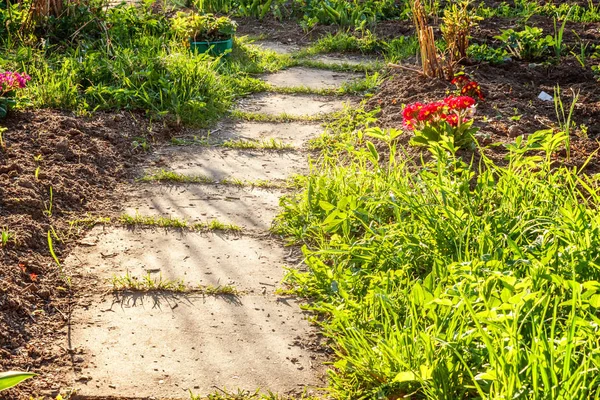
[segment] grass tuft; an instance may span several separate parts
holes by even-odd
[[[183,280],[172,280],[163,278],[161,274],[159,277],[152,277],[150,273],[140,277],[131,276],[128,271],[124,276],[113,276],[110,281],[115,291],[126,291],[145,292],[158,291],[180,293],[198,293],[209,296],[230,295],[237,295],[240,293],[235,287],[230,285],[220,286],[205,285],[192,286],[186,285]]]

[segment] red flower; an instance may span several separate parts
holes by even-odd
[[[460,96],[456,97],[450,96],[443,100],[446,105],[447,105],[450,110],[463,110],[471,107],[475,105],[475,101],[472,97],[466,96]]]
[[[444,118],[447,123],[453,127],[457,127],[458,125],[459,119],[457,114],[452,114],[445,116],[445,118]]]
[[[430,103],[423,106],[418,115],[417,118],[420,121],[427,121],[429,120],[437,114],[440,109],[444,107],[444,103],[442,102],[432,102],[434,103]]]
[[[36,280],[37,282],[37,274],[33,273],[29,273],[31,274],[29,275],[31,280],[35,282]]]
[[[458,75],[450,82],[453,84],[457,86],[461,86],[462,85],[466,82],[469,82],[470,80],[470,79],[467,75],[463,74],[464,75]]]
[[[477,82],[473,81],[470,82],[463,86],[460,92],[463,95],[465,95],[473,97],[477,96],[480,100],[484,100],[484,97],[480,86]]]
[[[423,105],[423,104],[418,102],[416,103],[407,105],[404,109],[403,114],[404,125],[409,129],[414,129],[415,122]]]

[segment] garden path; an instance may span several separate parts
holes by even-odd
[[[193,224],[213,221],[240,226],[239,233],[228,230],[199,231],[141,227],[127,228],[110,225],[95,227],[65,261],[75,280],[91,288],[79,301],[72,315],[68,344],[74,359],[73,385],[81,399],[149,399],[154,398],[187,399],[190,391],[204,396],[217,390],[260,389],[286,394],[309,393],[325,385],[322,349],[316,329],[309,323],[296,298],[278,293],[285,265],[301,268],[299,250],[287,248],[268,230],[278,210],[279,199],[289,190],[283,183],[295,174],[307,172],[309,153],[306,142],[320,134],[319,116],[342,108],[342,99],[334,97],[261,93],[242,100],[238,106],[241,114],[260,116],[308,116],[307,120],[292,122],[248,122],[240,119],[222,121],[205,144],[165,147],[153,155],[147,166],[147,174],[169,171],[187,179],[194,177],[204,183],[177,184],[161,182],[136,183],[131,188],[131,198],[123,207],[123,212],[152,217],[179,218]],[[337,87],[355,75],[301,67],[263,77],[275,86],[291,82],[307,84],[315,89]],[[141,282],[146,275],[154,281],[183,282],[187,287],[208,286],[221,288],[231,285],[239,294],[204,295],[197,291],[179,292],[157,288],[141,291],[116,291],[110,280],[127,275]],[[268,150],[229,148],[224,143],[241,139],[263,144],[275,139],[283,147]]]

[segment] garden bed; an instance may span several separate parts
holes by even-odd
[[[82,288],[69,286],[50,252],[47,232],[51,232],[53,250],[60,259],[79,238],[86,223],[71,223],[80,220],[86,220],[93,214],[107,215],[120,207],[118,184],[135,173],[135,163],[141,153],[131,143],[148,132],[148,121],[142,116],[120,113],[99,113],[90,118],[76,117],[69,113],[47,110],[13,112],[2,124],[7,128],[3,135],[5,148],[0,151],[0,228],[9,232],[8,243],[1,248],[0,274],[0,370],[28,368],[37,372],[41,375],[18,388],[25,400],[33,392],[45,394],[58,393],[63,373],[77,363],[78,355],[69,353],[65,347],[67,332],[65,328],[70,316],[70,300],[72,292],[80,292]],[[17,388],[3,397],[14,399]]]

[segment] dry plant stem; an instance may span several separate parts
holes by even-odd
[[[435,40],[432,27],[427,24],[427,19],[424,8],[420,0],[415,0],[412,7],[413,15],[413,19],[417,33],[420,49],[423,74],[429,77],[445,78],[445,76],[443,67],[435,45]]]

